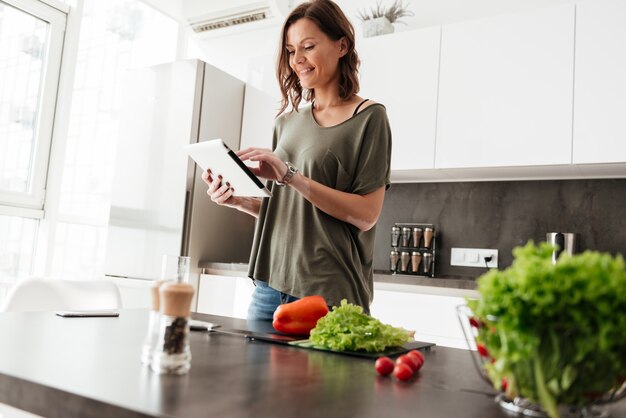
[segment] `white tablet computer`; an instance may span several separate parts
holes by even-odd
[[[230,182],[231,186],[234,190],[233,195],[238,196],[266,197],[271,196],[271,192],[266,188],[264,184],[220,138],[212,140],[186,145],[185,149],[189,156],[205,171],[210,168],[212,172],[217,175],[221,175],[224,180]]]

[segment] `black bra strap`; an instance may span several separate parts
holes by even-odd
[[[360,103],[359,104],[356,108],[353,114],[353,116],[357,114],[360,108],[363,104],[369,100],[370,99],[366,99],[364,100]]]

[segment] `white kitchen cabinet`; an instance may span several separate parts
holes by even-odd
[[[442,289],[446,290],[458,290],[457,295],[445,294],[416,293],[420,290],[409,291],[403,290],[393,290],[391,286],[385,283],[375,283],[374,300],[370,308],[372,316],[379,319],[385,323],[415,331],[415,339],[419,341],[431,342],[441,346],[467,349],[468,346],[456,313],[456,307],[467,303],[460,289]],[[469,297],[475,296],[476,291],[465,291]]]
[[[439,96],[437,124],[436,168],[497,167],[571,164],[572,138],[572,113],[574,61],[574,5],[562,5],[515,14],[498,16],[479,20],[442,26]]]
[[[391,168],[395,170],[434,168],[435,133],[436,123],[438,71],[439,61],[440,27],[409,31],[364,39],[356,46],[361,60],[361,96],[372,99],[386,106],[392,132],[393,142]]]
[[[626,162],[626,75],[626,3],[622,0],[596,0],[579,2],[576,7],[576,51],[574,95],[574,125],[573,160],[574,164],[597,163]]]
[[[196,312],[202,313],[246,319],[248,308],[254,288],[252,280],[246,277],[227,276],[207,274],[201,274],[200,279]]]

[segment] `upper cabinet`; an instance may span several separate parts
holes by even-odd
[[[594,0],[577,3],[576,24],[576,59],[574,115],[574,139],[573,160],[575,164],[589,163],[626,162],[626,72],[626,3],[622,0]]]
[[[434,168],[434,159],[440,35],[440,28],[436,27],[363,39],[357,47],[361,61],[361,96],[374,100],[386,106],[392,132],[393,140],[391,170],[424,169]]]
[[[562,5],[511,15],[505,15],[479,20],[444,26],[442,32],[435,168],[444,168],[525,166],[570,164],[572,149],[572,114],[574,62],[574,30],[575,14],[573,5]]]

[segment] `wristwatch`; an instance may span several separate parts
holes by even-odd
[[[279,186],[285,186],[289,184],[292,180],[293,176],[298,172],[298,169],[295,167],[289,162],[285,162],[288,168],[287,172],[281,180],[282,181],[275,181],[275,184]]]

